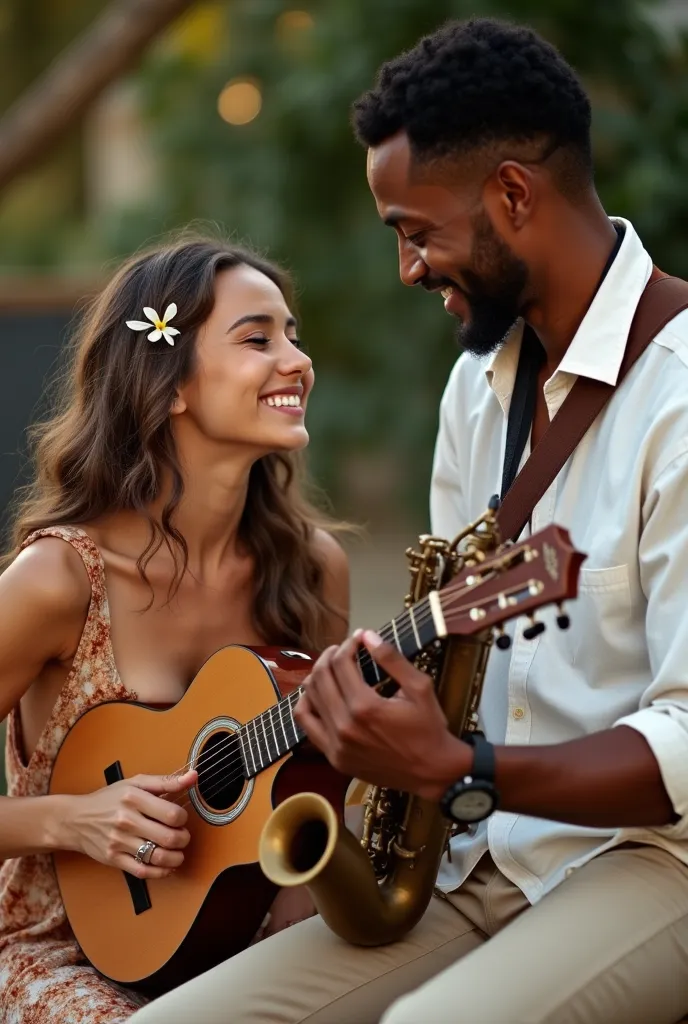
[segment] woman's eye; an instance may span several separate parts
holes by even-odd
[[[263,335],[259,335],[255,336],[251,336],[244,340],[248,343],[254,343],[262,346],[266,345],[270,343],[271,339]]]
[[[298,338],[291,338],[289,340],[293,346],[300,350],[304,350],[304,343]]]

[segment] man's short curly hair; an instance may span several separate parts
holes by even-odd
[[[580,175],[590,180],[592,173],[590,134],[591,112],[589,100],[577,76],[555,48],[530,29],[494,19],[475,19],[451,22],[419,41],[413,49],[382,65],[374,88],[355,101],[352,120],[358,140],[367,147],[375,146],[403,129],[408,136],[413,154],[420,161],[459,154],[501,143],[526,143],[545,139],[548,151],[564,148],[574,160]]]

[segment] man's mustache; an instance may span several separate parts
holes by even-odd
[[[458,290],[462,290],[450,279],[431,274],[427,274],[418,282],[425,291],[437,291],[448,287],[452,287]]]
[[[422,288],[428,292],[433,292],[442,290],[449,287],[467,297],[466,291],[454,281],[448,278],[432,274],[427,274],[418,282]]]

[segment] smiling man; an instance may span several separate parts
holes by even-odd
[[[300,724],[335,766],[360,778],[426,797],[463,826],[440,870],[437,893],[419,925],[400,942],[370,950],[346,945],[316,917],[258,945],[161,1003],[143,1012],[143,1021],[344,1024],[674,1024],[688,1007],[688,315],[675,315],[651,342],[531,514],[534,531],[554,521],[570,529],[575,546],[588,554],[567,633],[551,629],[529,642],[520,621],[510,626],[511,650],[491,653],[479,712],[485,738],[473,747],[451,736],[429,680],[369,631],[319,658],[295,714]],[[449,538],[483,512],[492,493],[503,493],[579,377],[616,384],[633,316],[652,272],[652,261],[630,222],[606,216],[594,188],[590,141],[590,104],[576,75],[553,48],[528,29],[480,20],[449,24],[382,68],[376,88],[356,102],[355,131],[367,151],[367,177],[381,218],[398,236],[401,281],[442,295],[463,349],[442,400],[431,495],[433,532]],[[364,685],[354,657],[361,642],[400,685],[399,696],[386,701]],[[342,901],[358,898],[342,878]],[[470,800],[474,781],[486,799]]]

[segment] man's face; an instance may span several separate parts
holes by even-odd
[[[442,292],[448,312],[461,320],[457,335],[460,346],[475,355],[486,355],[499,347],[521,312],[528,281],[527,267],[496,232],[480,200],[480,190],[472,183],[448,186],[445,176],[436,175],[433,182],[433,165],[420,169],[413,165],[408,139],[402,132],[368,151],[368,179],[381,219],[394,228],[398,237],[401,280],[408,285],[419,284],[427,290]]]

